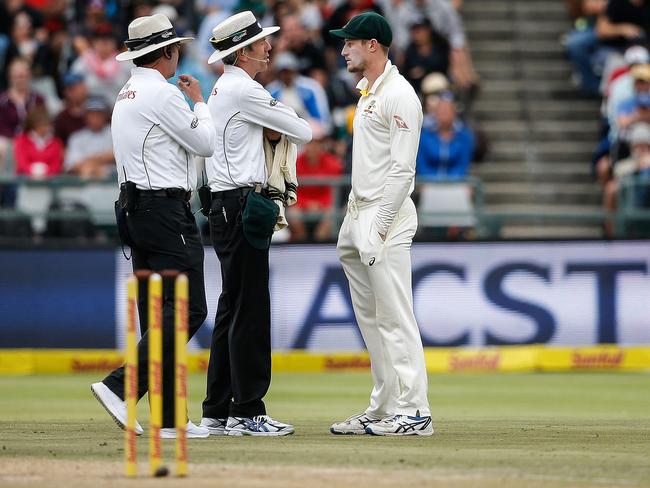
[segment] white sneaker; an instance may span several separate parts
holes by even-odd
[[[418,416],[397,415],[392,418],[368,425],[365,430],[367,434],[382,436],[399,436],[412,435],[429,436],[434,433],[431,416]]]
[[[207,418],[203,417],[201,421],[200,426],[208,429],[211,435],[227,435],[226,432],[227,418]]]
[[[366,427],[371,424],[381,422],[382,418],[375,418],[368,416],[365,412],[354,415],[341,422],[334,423],[330,428],[330,433],[338,435],[361,435],[366,434]]]
[[[186,439],[199,438],[206,438],[210,436],[210,431],[206,427],[194,425],[192,421],[188,421],[186,428]],[[176,439],[176,428],[161,428],[160,433],[161,439]]]
[[[240,417],[229,417],[227,422],[226,433],[231,436],[241,436],[245,435],[256,436],[280,436],[289,435],[294,432],[294,426],[277,421],[266,415],[260,415],[252,418]]]
[[[122,400],[114,393],[102,382],[91,384],[91,391],[95,397],[106,410],[120,428],[126,431],[126,423],[127,415],[126,402]],[[136,419],[135,426],[135,433],[139,436],[143,434],[143,429]]]

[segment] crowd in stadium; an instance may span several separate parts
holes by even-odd
[[[115,173],[109,118],[117,94],[130,75],[131,63],[116,62],[115,55],[122,50],[128,24],[135,17],[163,12],[172,22],[179,34],[196,36],[196,41],[184,46],[177,74],[189,73],[200,81],[206,100],[224,65],[206,63],[213,49],[209,41],[213,27],[236,11],[252,10],[264,25],[278,25],[282,28],[272,40],[271,65],[257,80],[277,98],[310,122],[315,139],[301,149],[297,165],[299,177],[334,177],[350,174],[351,124],[358,95],[355,76],[347,72],[340,54],[341,42],[327,34],[329,29],[342,27],[353,15],[370,9],[384,14],[392,25],[394,37],[389,56],[422,97],[425,118],[416,172],[429,178],[464,179],[469,173],[471,162],[480,157],[482,144],[478,143],[471,115],[471,102],[477,92],[478,77],[473,67],[460,12],[463,0],[161,0],[8,0],[0,6],[0,158],[0,175],[4,177],[0,192],[0,204],[5,208],[15,208],[20,186],[11,177],[43,179],[62,174],[85,179],[110,178]],[[294,222],[292,240],[324,240],[332,237],[331,211],[343,205],[345,196],[337,200],[331,186],[302,186],[297,206],[288,215]],[[301,219],[311,212],[317,218]]]
[[[619,204],[623,180],[631,175],[650,177],[650,56],[648,50],[650,35],[650,2],[643,0],[566,0],[571,13],[575,20],[574,29],[567,35],[566,42],[567,53],[573,65],[575,81],[586,95],[602,99],[602,111],[601,138],[592,158],[593,171],[603,189],[605,210],[614,211]],[[650,207],[650,193],[647,185],[638,185],[632,190],[629,197],[636,207]],[[610,224],[606,230],[612,236],[613,230]]]

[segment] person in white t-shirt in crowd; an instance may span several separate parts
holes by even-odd
[[[107,101],[100,97],[90,97],[86,103],[85,124],[84,128],[73,133],[69,140],[64,166],[66,172],[78,175],[82,178],[96,178],[107,177],[115,172],[115,162],[111,132],[109,121],[110,111]]]

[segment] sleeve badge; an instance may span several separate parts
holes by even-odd
[[[393,118],[395,119],[398,129],[409,130],[409,128],[405,121],[399,116],[398,115],[394,115]]]

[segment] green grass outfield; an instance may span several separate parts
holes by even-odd
[[[371,385],[369,373],[332,373],[324,374],[275,374],[267,402],[268,413],[296,425],[295,435],[281,438],[241,438],[219,437],[190,441],[190,479],[169,486],[277,486],[476,486],[514,487],[623,486],[650,486],[650,374],[637,373],[430,375],[430,398],[436,435],[426,438],[381,438],[366,436],[334,436],[329,433],[329,424],[365,409]],[[99,375],[0,377],[0,486],[94,486],[131,486],[122,477],[123,435],[89,392],[89,386]],[[203,374],[190,376],[190,417],[198,423],[205,381]],[[140,461],[146,461],[147,435],[139,440]],[[139,418],[147,428],[145,400],[139,405]],[[236,479],[221,485],[215,482],[223,475]],[[155,480],[140,480],[132,486],[146,486]],[[173,444],[167,441],[165,449],[169,460]]]

